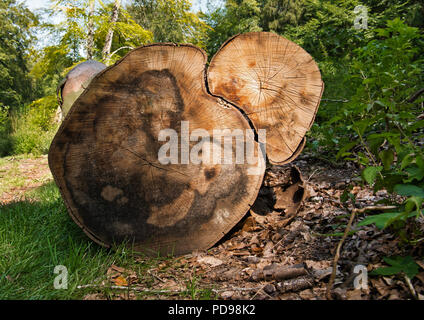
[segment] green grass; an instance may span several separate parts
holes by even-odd
[[[56,186],[51,182],[31,192],[29,196],[33,201],[23,201],[0,207],[0,299],[81,299],[89,290],[76,289],[78,285],[98,283],[106,277],[106,272],[112,263],[127,267],[134,264],[134,260],[129,250],[122,246],[113,251],[101,247],[93,243],[76,225],[70,218],[67,213]],[[56,265],[63,265],[67,267],[69,275],[67,290],[54,289],[53,283],[56,276],[53,272]],[[138,266],[138,270],[147,266]]]
[[[12,187],[20,187],[24,186],[26,179],[23,177],[19,175],[18,162],[14,161],[15,162],[10,162],[11,164],[10,168],[6,169],[2,168],[7,162],[1,160],[0,158],[0,176],[1,180],[0,185],[0,194],[7,191]]]
[[[146,271],[173,257],[151,258],[144,257],[132,251],[124,245],[119,246],[113,250],[104,248],[91,241],[73,221],[69,216],[54,182],[50,182],[27,193],[26,200],[8,204],[0,207],[0,299],[81,299],[89,293],[100,293],[103,297],[110,298],[116,297],[123,290],[111,290],[107,285],[102,288],[92,288],[78,289],[77,285],[98,284],[107,279],[107,270],[113,264],[136,272],[139,281],[146,287],[153,286],[153,281]],[[197,299],[213,299],[215,294],[209,289],[202,289],[196,276],[190,279],[184,279],[188,289],[181,292],[180,298]],[[53,269],[58,265],[66,266],[68,273],[68,289],[54,289],[54,280],[56,276]],[[136,299],[155,298],[145,292],[134,292]]]

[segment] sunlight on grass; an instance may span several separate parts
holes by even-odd
[[[38,157],[31,155],[23,154],[25,155],[12,156],[0,158],[0,195],[5,192],[9,192],[15,188],[19,188],[26,187],[32,183],[45,183],[52,179],[50,172],[44,176],[34,177],[30,174],[26,173],[24,168],[19,167],[25,162],[21,160],[37,160]],[[33,165],[36,166],[35,162]]]
[[[26,194],[29,200],[11,203],[0,208],[0,250],[2,254],[0,261],[0,299],[82,299],[88,290],[77,289],[78,285],[98,283],[106,279],[106,271],[113,264],[118,264],[142,272],[149,264],[136,265],[132,253],[122,245],[113,251],[103,248],[91,241],[76,225],[69,216],[55,184],[51,182]],[[69,275],[67,290],[57,290],[53,288],[53,282],[56,275],[53,273],[55,265],[63,265],[67,267]]]

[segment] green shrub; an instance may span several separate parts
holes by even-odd
[[[0,157],[6,156],[10,151],[12,146],[11,141],[9,135],[10,127],[10,123],[8,115],[9,108],[8,106],[4,106],[0,104]]]
[[[31,124],[45,131],[49,131],[51,127],[52,120],[58,105],[57,103],[57,99],[55,95],[51,95],[44,97],[33,102],[28,106],[29,111],[28,112],[28,116]]]
[[[35,155],[46,154],[48,151],[51,142],[54,136],[55,131],[53,127],[47,131],[42,130],[38,127],[31,126],[24,120],[17,129],[12,135],[12,154],[18,154],[31,153]]]
[[[329,123],[340,125],[351,139],[340,144],[336,158],[354,161],[363,168],[362,177],[365,182],[373,187],[374,191],[385,189],[394,196],[398,195],[404,197],[403,204],[393,203],[398,207],[392,211],[367,217],[358,226],[372,223],[381,228],[392,227],[398,230],[402,240],[408,243],[414,243],[423,236],[422,230],[417,230],[416,234],[410,231],[406,232],[407,223],[413,223],[415,218],[424,217],[424,153],[419,141],[424,138],[423,126],[424,121],[417,118],[420,111],[419,104],[423,102],[422,97],[413,102],[407,100],[412,94],[422,87],[424,62],[417,49],[422,43],[422,36],[417,28],[407,26],[404,22],[397,18],[387,22],[386,29],[375,29],[376,37],[365,46],[355,50],[357,57],[352,66],[352,83],[359,82],[355,93],[339,112]],[[390,203],[392,199],[385,199]]]
[[[12,127],[11,140],[12,145],[11,152],[13,154],[31,153],[35,155],[43,154],[47,153],[51,142],[58,127],[58,126],[52,122],[57,106],[57,102],[55,96],[47,96],[35,101],[25,108],[27,110],[22,110],[12,115],[11,118]]]

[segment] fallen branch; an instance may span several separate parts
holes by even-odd
[[[306,275],[307,271],[305,269],[302,265],[297,265],[293,266],[276,266],[266,269],[261,270],[257,270],[251,275],[251,280],[255,281],[268,280],[276,280],[278,281],[286,279],[297,278],[295,277]]]
[[[229,291],[253,291],[261,289],[263,287],[255,287],[247,288],[233,287],[229,287],[231,288],[214,289],[211,290],[216,293],[220,292]]]
[[[289,292],[290,291],[295,292],[299,291],[304,290],[313,286],[314,281],[312,278],[308,277],[300,277],[298,278],[281,282],[277,284],[277,288],[280,292],[281,293]]]

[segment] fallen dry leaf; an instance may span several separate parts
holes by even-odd
[[[416,263],[423,269],[424,269],[424,262],[419,260],[415,260]]]
[[[203,256],[205,257],[200,257],[196,260],[200,263],[207,264],[211,266],[212,267],[216,267],[224,263],[223,262],[223,261],[217,258],[210,256]]]
[[[122,276],[119,276],[114,279],[114,283],[118,286],[128,286],[128,283],[126,279]]]
[[[348,300],[362,300],[362,291],[360,290],[354,289],[356,290],[350,290],[346,292],[347,301]]]

